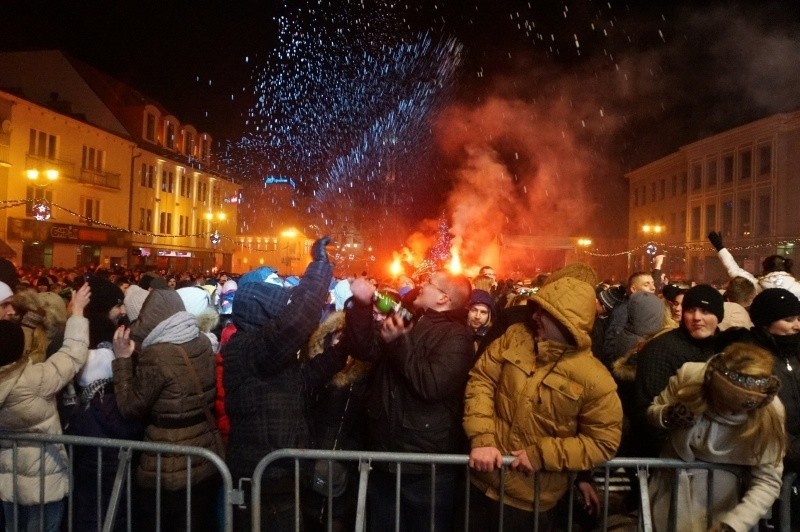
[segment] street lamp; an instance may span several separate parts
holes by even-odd
[[[26,170],[26,176],[30,184],[41,191],[36,193],[34,202],[31,208],[31,212],[34,218],[38,221],[44,221],[51,218],[51,209],[50,202],[46,196],[45,190],[57,180],[60,174],[57,169],[49,168],[42,172],[35,168],[30,168]]]
[[[218,229],[218,223],[226,220],[227,214],[223,211],[218,211],[215,213],[209,210],[204,216],[206,220],[210,223],[212,231],[209,238],[212,245],[214,246],[218,245],[221,239]]]
[[[641,228],[643,234],[647,235],[648,237],[651,235],[658,235],[662,234],[665,230],[665,226],[658,224],[644,224]],[[645,254],[652,259],[657,254],[658,248],[655,242],[649,241],[645,247]],[[643,269],[645,264],[643,261]]]

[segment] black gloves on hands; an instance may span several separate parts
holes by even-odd
[[[724,246],[721,233],[715,231],[711,231],[708,235],[708,239],[715,248],[718,251],[722,250],[725,246]]]
[[[311,251],[312,260],[316,262],[321,262],[325,263],[329,262],[327,253],[326,246],[332,242],[331,236],[324,236],[313,243]]]
[[[684,403],[676,403],[665,408],[662,414],[662,420],[664,425],[669,429],[690,429],[696,422],[695,416]]]

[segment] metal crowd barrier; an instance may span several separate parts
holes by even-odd
[[[233,488],[231,475],[223,460],[212,451],[198,447],[148,442],[60,435],[16,433],[0,432],[0,442],[4,448],[12,447],[14,463],[12,474],[13,489],[16,495],[18,485],[16,459],[19,447],[30,447],[32,443],[39,447],[40,464],[44,464],[44,458],[48,444],[63,444],[67,450],[68,460],[69,493],[73,493],[74,481],[74,447],[89,447],[97,449],[98,473],[96,478],[98,495],[97,508],[98,529],[106,532],[115,529],[115,521],[124,492],[126,496],[127,511],[125,527],[127,531],[132,531],[132,476],[131,465],[134,452],[146,452],[155,454],[159,467],[163,456],[185,455],[187,459],[186,479],[188,487],[192,484],[191,471],[193,457],[205,459],[213,465],[219,473],[222,488],[221,527],[226,532],[233,531],[232,507],[234,503],[242,503]],[[107,509],[103,512],[100,494],[102,490],[102,464],[104,448],[117,453],[119,461],[115,474],[110,500]],[[156,529],[161,531],[161,510],[162,480],[160,469],[156,477]],[[186,489],[186,522],[191,530],[192,489]],[[73,499],[67,496],[67,531],[73,532]],[[39,476],[40,501],[44,499],[46,481],[44,468],[40,467]],[[13,530],[18,530],[18,505],[15,498],[13,513]],[[39,504],[40,530],[43,524],[44,504]]]
[[[369,452],[283,449],[269,454],[258,463],[251,480],[252,488],[250,500],[251,508],[252,532],[260,530],[261,512],[262,478],[266,470],[278,461],[292,460],[294,468],[294,500],[295,530],[302,530],[301,504],[302,490],[308,486],[301,482],[301,462],[328,460],[327,499],[327,531],[332,530],[333,480],[332,461],[357,462],[359,466],[357,504],[355,522],[355,532],[366,530],[366,492],[371,464],[381,462],[394,464],[397,472],[395,491],[395,516],[394,531],[402,531],[399,512],[403,464],[430,464],[431,486],[434,482],[438,466],[452,465],[464,467],[466,475],[464,502],[464,531],[468,532],[469,514],[469,474],[468,455],[452,455]],[[741,468],[705,462],[686,462],[675,459],[660,459],[618,458],[605,463],[593,472],[602,473],[603,479],[599,487],[602,491],[600,523],[593,530],[609,531],[609,515],[610,479],[622,469],[635,470],[639,493],[636,531],[652,532],[653,525],[648,487],[649,472],[656,469],[673,469],[676,475],[679,470],[704,469],[709,471],[707,483],[708,505],[713,500],[714,484],[714,471],[720,470],[741,472]],[[514,457],[505,457],[500,472],[499,517],[498,530],[503,531],[504,476]],[[674,482],[668,527],[671,531],[676,531],[678,482]],[[572,532],[575,527],[575,516],[574,497],[567,497],[566,524],[561,530]],[[785,477],[780,499],[788,502],[794,474]],[[538,475],[533,475],[534,491],[534,513],[539,513],[540,485]],[[788,503],[782,506],[781,532],[790,532]],[[434,490],[431,489],[430,508],[434,508],[436,503]],[[430,530],[434,532],[434,511],[430,513]],[[570,483],[573,490],[577,489],[574,484],[576,473],[571,473]],[[539,532],[538,518],[534,523],[534,532]],[[711,526],[711,515],[709,511],[707,527]]]
[[[131,513],[132,495],[132,458],[134,452],[149,452],[161,457],[165,455],[185,455],[187,459],[187,485],[191,485],[191,458],[202,458],[213,464],[219,474],[222,490],[222,496],[220,528],[226,532],[233,531],[233,505],[245,508],[244,490],[234,488],[231,475],[223,460],[213,452],[199,447],[63,435],[0,433],[0,445],[12,449],[15,465],[11,475],[15,493],[17,486],[16,455],[20,447],[38,446],[42,464],[49,444],[64,444],[68,455],[69,492],[73,494],[74,478],[73,456],[75,447],[81,446],[96,449],[98,463],[102,462],[104,452],[116,452],[119,459],[108,506],[104,511],[98,498],[97,505],[98,529],[108,531],[113,530],[124,492],[126,496],[127,513],[125,528],[132,531]],[[464,515],[464,530],[468,531],[470,504],[468,456],[413,453],[394,453],[285,449],[268,454],[258,464],[251,479],[241,479],[240,484],[250,481],[252,485],[249,510],[253,531],[259,530],[261,520],[262,482],[265,472],[279,461],[291,461],[294,473],[294,521],[296,531],[301,529],[301,494],[309,486],[300,480],[307,480],[301,473],[301,462],[328,461],[327,496],[327,529],[332,530],[333,461],[354,462],[358,464],[358,490],[355,512],[356,532],[362,532],[366,526],[366,496],[371,465],[382,462],[394,465],[397,473],[395,488],[395,531],[401,530],[399,506],[404,464],[429,465],[432,487],[439,469],[444,466],[461,466],[465,472]],[[701,462],[687,463],[679,460],[661,459],[615,458],[594,470],[595,479],[602,475],[598,488],[602,491],[601,520],[595,530],[609,530],[609,513],[610,479],[622,469],[635,470],[639,493],[636,529],[646,532],[653,530],[647,481],[650,472],[657,469],[708,469],[708,501],[713,499],[714,470],[739,470],[729,466]],[[785,476],[781,493],[781,532],[790,532],[790,496],[796,476],[793,472]],[[566,523],[562,529],[571,532],[574,528],[574,497],[567,497]],[[156,487],[157,527],[160,531],[161,474],[158,474]],[[533,475],[534,495],[534,510],[538,514],[540,489],[539,475]],[[192,492],[187,490],[185,511],[188,528],[192,528],[191,518]],[[501,487],[498,511],[498,529],[503,530],[504,493]],[[67,530],[73,531],[73,500],[67,497]],[[46,479],[44,470],[40,468],[39,496],[44,497]],[[513,457],[505,457],[500,472],[501,484]],[[673,530],[678,509],[673,503],[670,520]],[[17,507],[14,503],[13,529],[18,530]],[[97,492],[101,492],[103,478],[98,467]],[[436,506],[435,492],[432,488],[430,504],[431,510]],[[673,486],[673,501],[677,498],[677,481]],[[430,530],[434,531],[434,515],[431,511]],[[40,522],[44,514],[44,504],[39,506]],[[540,524],[536,521],[533,532],[538,531]]]

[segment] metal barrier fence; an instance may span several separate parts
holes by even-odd
[[[327,530],[333,530],[333,496],[334,482],[332,461],[358,462],[358,493],[355,520],[355,532],[366,530],[366,493],[371,465],[375,463],[391,463],[396,469],[394,528],[396,532],[401,531],[400,493],[402,482],[402,465],[407,464],[430,464],[431,487],[435,481],[438,466],[463,466],[466,476],[464,499],[464,530],[468,531],[470,504],[468,455],[422,454],[284,449],[269,454],[260,461],[254,472],[252,481],[251,505],[252,531],[257,532],[261,524],[262,481],[265,471],[279,461],[292,460],[294,472],[294,502],[295,530],[301,530],[301,507],[302,491],[307,488],[308,482],[301,473],[301,462],[327,461],[327,481],[322,483],[327,487]],[[653,531],[648,481],[650,473],[658,469],[683,470],[707,470],[707,504],[713,502],[715,470],[741,473],[741,468],[705,462],[688,463],[677,459],[654,459],[616,458],[602,465],[595,473],[602,472],[602,501],[600,522],[594,530],[609,530],[609,516],[610,479],[621,470],[634,470],[639,494],[635,528],[645,532]],[[790,532],[789,497],[795,474],[785,476],[780,497],[782,501],[781,532]],[[500,472],[499,514],[498,529],[503,530],[504,488],[504,476],[514,457],[505,457]],[[672,500],[668,528],[675,532],[678,512],[678,481],[672,483]],[[574,529],[575,506],[573,497],[567,497],[566,522],[561,529],[570,532]],[[541,488],[539,475],[533,475],[534,493],[534,514],[539,514]],[[436,506],[435,493],[431,488],[430,509]],[[430,530],[434,532],[434,512],[430,511]],[[712,512],[707,512],[707,528],[711,526]],[[575,473],[571,473],[569,485],[574,487]],[[533,531],[539,531],[539,520],[535,519]]]
[[[13,529],[18,530],[18,486],[17,455],[21,447],[39,447],[39,464],[43,464],[48,445],[61,444],[67,449],[69,493],[74,493],[74,452],[76,447],[88,447],[96,450],[98,468],[96,482],[98,496],[96,505],[98,529],[106,532],[117,528],[116,523],[120,502],[124,499],[127,506],[125,530],[132,531],[132,459],[137,451],[155,454],[157,467],[155,492],[156,504],[156,530],[161,530],[161,504],[163,492],[161,466],[162,458],[168,456],[186,456],[186,498],[185,507],[187,528],[191,529],[192,491],[192,458],[202,458],[212,464],[219,474],[222,493],[220,527],[226,532],[233,531],[232,506],[243,502],[233,489],[232,477],[223,460],[212,451],[197,447],[147,442],[46,434],[24,434],[0,432],[0,443],[3,447],[12,449],[13,462],[12,483],[15,494],[13,508]],[[104,508],[99,494],[103,492],[103,469],[104,451],[117,453],[118,460],[108,506]],[[73,528],[74,499],[67,496],[67,529],[71,532]],[[39,489],[40,501],[44,499],[46,477],[44,467],[39,467]],[[40,527],[42,531],[44,518],[44,503],[38,507]]]
[[[233,507],[247,508],[243,490],[234,488],[231,475],[223,460],[213,452],[204,448],[147,442],[60,435],[0,433],[0,444],[5,448],[11,448],[15,462],[12,478],[16,496],[17,477],[16,456],[21,447],[38,447],[39,457],[42,464],[49,444],[63,444],[68,454],[69,493],[73,493],[75,447],[88,447],[96,452],[98,464],[102,464],[104,453],[116,452],[119,463],[115,470],[110,499],[105,509],[98,497],[96,509],[98,530],[108,531],[114,529],[122,500],[127,506],[125,529],[131,531],[132,475],[132,460],[135,452],[155,453],[160,470],[161,456],[187,456],[186,473],[187,485],[191,486],[192,458],[202,458],[211,463],[219,474],[221,491],[219,528],[227,532],[233,530]],[[267,470],[278,462],[290,461],[294,475],[293,482],[294,525],[297,531],[302,527],[301,502],[303,491],[308,489],[308,472],[313,461],[321,460],[328,465],[323,484],[326,489],[327,529],[332,530],[334,477],[333,461],[359,464],[355,514],[356,532],[366,528],[366,499],[371,465],[379,463],[392,464],[397,472],[395,486],[395,509],[399,508],[404,465],[429,466],[431,486],[442,468],[460,466],[466,477],[463,501],[464,513],[464,530],[468,530],[470,506],[468,455],[450,455],[285,449],[271,453],[259,462],[251,479],[241,479],[240,484],[251,480],[252,488],[249,511],[254,532],[259,530],[262,514],[262,481]],[[657,469],[708,469],[708,501],[713,499],[715,470],[737,470],[728,466],[703,462],[687,463],[679,460],[657,459],[616,458],[595,470],[602,496],[601,517],[596,529],[606,531],[609,526],[610,479],[622,469],[634,471],[639,494],[635,528],[647,532],[653,530],[648,487],[648,474]],[[781,495],[781,531],[790,531],[790,496],[796,474],[787,474],[784,479]],[[574,531],[575,497],[566,497],[565,523],[562,530]],[[156,479],[156,529],[160,529],[161,474]],[[540,476],[534,475],[531,481],[534,487],[534,512],[539,513]],[[186,522],[191,530],[192,489],[186,491],[185,508]],[[67,497],[67,529],[71,532],[74,512],[72,497]],[[501,487],[498,511],[498,529],[503,529],[504,492]],[[513,458],[505,456],[500,473],[500,486],[504,486],[504,477]],[[39,488],[40,500],[44,499],[46,477],[44,469],[40,468]],[[98,494],[102,491],[103,478],[99,467],[96,482]],[[400,511],[395,511],[394,530],[401,530]],[[18,529],[17,515],[18,507],[14,503],[13,529]],[[674,525],[678,509],[672,504],[670,521]],[[436,508],[436,495],[432,488],[429,507]],[[676,500],[677,481],[673,486],[672,500]],[[40,518],[44,517],[44,504],[38,507]],[[430,530],[434,530],[434,515],[431,511]],[[534,531],[540,528],[536,521]]]

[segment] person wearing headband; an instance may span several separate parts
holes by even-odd
[[[781,383],[773,374],[773,357],[769,352],[757,346],[740,342],[732,344],[705,363],[690,362],[683,365],[648,409],[648,420],[654,425],[668,430],[668,436],[661,454],[663,458],[681,459],[687,462],[700,461],[744,467],[749,480],[741,487],[739,474],[719,468],[713,471],[713,498],[708,501],[708,469],[658,470],[652,475],[649,487],[654,530],[707,531],[746,531],[752,529],[768,512],[780,493],[786,442],[783,405],[777,395]],[[678,505],[676,527],[670,528],[671,505]],[[672,491],[677,479],[677,499],[673,500]]]

